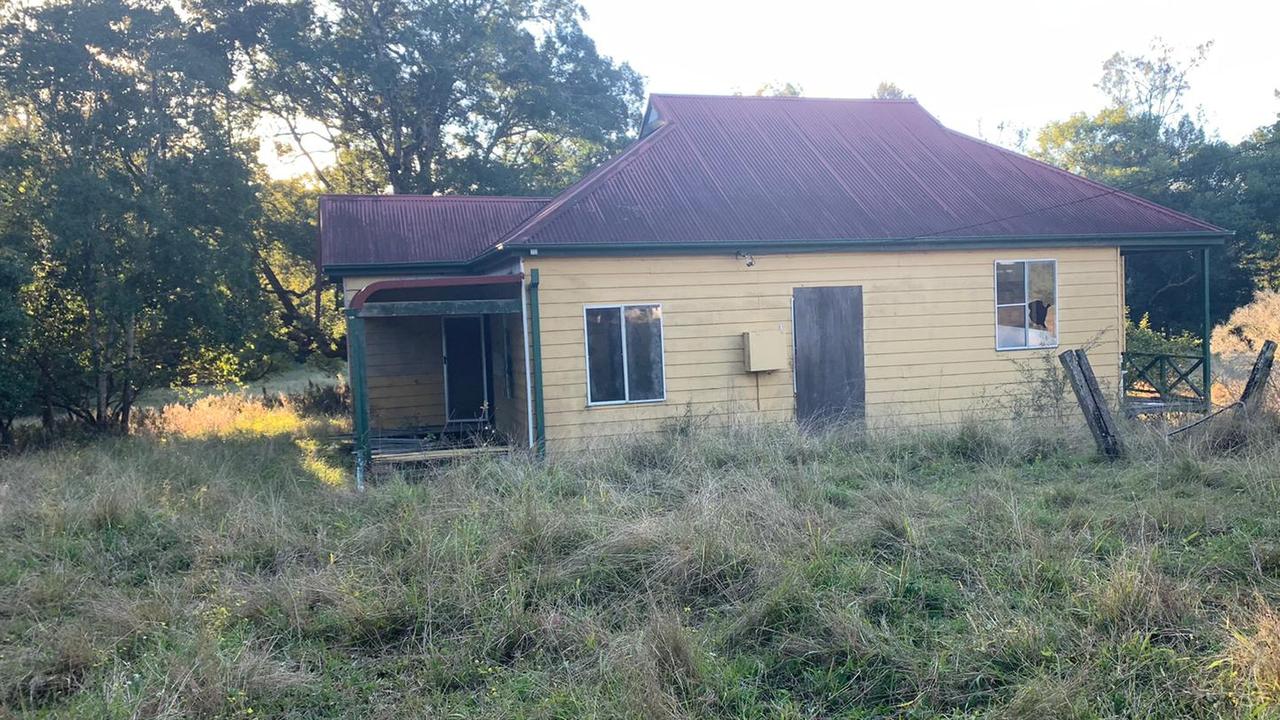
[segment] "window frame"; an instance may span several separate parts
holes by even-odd
[[[1030,350],[1051,350],[1060,347],[1061,338],[1060,286],[1058,260],[1052,257],[1033,258],[999,259],[993,260],[993,313],[994,343],[996,352],[1014,352]],[[1026,345],[1026,338],[1030,332],[1029,315],[1027,308],[1030,284],[1029,267],[1031,263],[1047,263],[1052,263],[1054,279],[1054,298],[1055,322],[1053,343],[1049,345]],[[999,265],[1021,262],[1024,266],[1023,275],[1023,299],[1021,303],[999,303]],[[1024,345],[1000,347],[1000,333],[999,310],[1007,307],[1022,307],[1024,316]]]
[[[661,302],[635,301],[634,302],[587,304],[583,305],[583,337],[587,408],[625,405],[651,404],[665,402],[667,398],[667,380],[665,354],[666,350],[665,335],[665,319]],[[627,307],[656,307],[659,315],[659,333],[660,355],[662,366],[662,396],[657,398],[630,400],[629,365],[627,355],[625,312]],[[593,401],[591,395],[591,371],[588,322],[587,318],[589,310],[616,309],[620,315],[621,345],[623,374],[622,381],[624,396],[622,400]]]

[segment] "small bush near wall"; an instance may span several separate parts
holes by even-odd
[[[1126,318],[1126,351],[1131,352],[1178,355],[1199,355],[1202,343],[1201,339],[1187,331],[1173,335],[1152,327],[1149,315],[1144,314],[1136,323]]]

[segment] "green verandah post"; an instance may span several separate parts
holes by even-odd
[[[540,327],[539,288],[539,272],[536,268],[531,270],[528,289],[529,301],[531,348],[533,371],[533,392],[535,435],[535,450],[539,456],[545,455],[546,441]]]
[[[1204,406],[1205,412],[1210,412],[1212,408],[1211,383],[1212,379],[1211,323],[1210,308],[1210,282],[1209,275],[1210,269],[1209,256],[1210,248],[1206,246],[1201,249],[1201,263],[1203,314],[1202,339],[1202,384],[1204,395]]]
[[[370,462],[370,447],[365,348],[365,320],[358,315],[358,310],[347,309],[346,313],[348,352],[348,367],[352,396],[353,418],[353,432],[356,461],[356,482],[357,490],[363,490],[365,475]]]

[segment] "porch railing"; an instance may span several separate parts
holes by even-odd
[[[1147,405],[1159,405],[1166,408],[1179,407],[1202,409],[1208,406],[1208,398],[1203,379],[1204,357],[1200,356],[1134,352],[1124,352],[1122,367],[1126,402]]]

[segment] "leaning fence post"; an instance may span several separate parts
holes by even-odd
[[[1239,401],[1246,413],[1251,413],[1263,399],[1271,371],[1277,346],[1273,340],[1266,340],[1254,364]]]
[[[1084,350],[1066,350],[1059,355],[1059,359],[1067,374],[1083,414],[1101,454],[1110,459],[1119,458],[1123,453],[1123,448],[1118,429],[1112,417],[1105,397],[1100,388]]]

